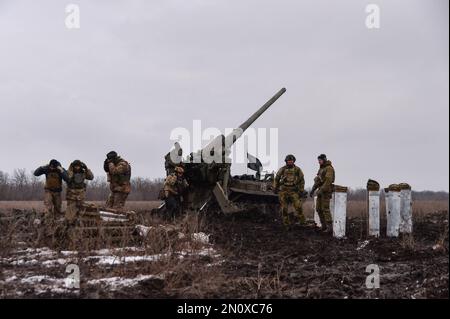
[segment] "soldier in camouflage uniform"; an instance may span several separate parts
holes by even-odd
[[[281,168],[276,175],[273,186],[275,193],[279,193],[279,199],[281,207],[281,213],[283,222],[285,226],[291,225],[288,211],[289,205],[291,202],[295,209],[297,217],[302,226],[306,223],[305,217],[303,213],[302,204],[304,192],[304,186],[305,184],[304,175],[301,169],[294,164],[296,159],[293,155],[287,155],[285,159],[286,165]]]
[[[320,167],[317,175],[314,180],[314,184],[310,193],[310,196],[313,197],[316,190],[317,190],[316,210],[319,216],[323,231],[330,231],[331,227],[332,219],[330,211],[330,203],[334,186],[335,176],[335,172],[331,162],[327,158],[325,154],[318,155],[318,160]]]
[[[165,155],[165,164],[166,176],[168,176],[173,173],[175,172],[175,167],[178,166],[183,166],[182,159],[183,151],[179,143],[175,141],[174,147],[175,148]]]
[[[120,209],[124,207],[126,200],[131,190],[131,186],[130,182],[131,176],[131,167],[129,163],[120,157],[118,155],[115,151],[112,151],[107,154],[107,157],[104,163],[104,169],[106,173],[107,171],[108,182],[110,182],[110,188],[111,192],[106,203],[107,208]]]
[[[66,199],[67,201],[66,218],[69,223],[73,223],[76,219],[79,212],[83,209],[84,199],[85,201],[86,185],[85,180],[93,180],[94,176],[91,170],[84,163],[79,160],[74,160],[70,165],[68,171],[68,177]]]
[[[56,159],[52,159],[48,165],[41,166],[34,171],[34,175],[37,176],[46,175],[44,202],[46,210],[46,220],[50,221],[54,221],[61,213],[61,208],[62,200],[61,196],[62,186],[62,180],[68,182],[68,177],[67,172]]]
[[[184,169],[180,166],[175,167],[175,172],[170,174],[166,179],[164,185],[164,192],[166,208],[169,216],[174,217],[181,212],[183,197],[188,187],[188,183],[184,177]]]

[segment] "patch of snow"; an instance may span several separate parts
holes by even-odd
[[[79,290],[70,288],[67,287],[66,278],[59,278],[51,277],[47,275],[35,275],[33,276],[25,277],[20,279],[20,283],[32,287],[35,294],[37,295],[45,293],[54,293],[58,294],[65,293],[79,293]],[[19,296],[24,295],[24,291],[17,290],[14,294]],[[17,281],[18,277],[13,281]],[[12,276],[10,280],[12,282]]]
[[[21,280],[22,283],[27,284],[33,284],[41,282],[45,279],[49,278],[49,276],[44,275],[40,275],[38,276],[34,276],[23,278]]]
[[[42,247],[44,248],[35,248],[37,249],[32,248],[28,248],[20,250],[17,250],[15,253],[19,255],[24,255],[36,257],[41,256],[50,256],[55,254],[55,251],[54,251],[47,247]]]
[[[368,245],[370,241],[368,240],[366,240],[362,242],[356,249],[358,251],[363,249]]]
[[[35,265],[39,263],[39,261],[35,259],[28,260],[24,259],[19,259],[11,262],[11,265],[16,266],[26,266]]]
[[[145,237],[147,236],[149,232],[153,227],[149,227],[141,225],[136,225],[135,228],[138,232],[141,237]]]
[[[127,246],[129,247],[123,247],[108,249],[101,249],[94,251],[92,251],[93,254],[100,255],[110,255],[126,251],[130,251],[134,252],[145,251],[145,248],[141,247]]]
[[[76,251],[61,251],[60,253],[65,256],[69,256],[72,255],[79,253]]]
[[[117,256],[111,255],[101,256],[103,255],[95,256],[90,256],[86,258],[84,260],[98,259],[97,264],[100,265],[115,265],[135,262],[146,261],[152,262],[153,261],[157,261],[166,256],[168,255],[166,254],[158,254],[154,255],[150,255],[130,256]]]
[[[209,236],[211,235],[208,235],[202,232],[198,233],[193,233],[192,235],[192,239],[197,242],[205,244],[208,244],[209,242]]]
[[[213,267],[222,265],[225,261],[226,263],[226,260],[219,260],[219,261],[212,263],[207,264],[206,267]]]
[[[215,249],[211,248],[205,248],[197,252],[194,252],[194,254],[197,254],[201,256],[207,256],[216,257],[220,257],[220,255],[216,253]]]
[[[109,277],[97,279],[90,280],[86,283],[89,285],[103,285],[107,286],[110,290],[115,290],[119,288],[132,287],[138,284],[142,281],[153,279],[163,279],[163,276],[149,275],[139,275],[134,278],[116,277]]]
[[[47,260],[42,262],[42,265],[46,267],[52,267],[61,265],[65,265],[71,263],[67,259],[61,258],[57,258],[59,259],[51,260]]]
[[[15,281],[19,278],[17,276],[13,275],[13,276],[6,278],[4,282],[7,283],[14,281]]]
[[[128,222],[128,220],[126,219],[117,218],[104,216],[101,216],[101,220],[103,221],[118,222]]]
[[[208,248],[204,248],[200,250],[183,250],[177,253],[177,254],[181,255],[178,257],[183,258],[185,257],[183,256],[193,256],[197,255],[202,256],[208,256],[216,258],[220,257],[221,255],[216,253],[216,250],[210,247]]]

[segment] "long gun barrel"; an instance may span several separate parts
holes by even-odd
[[[222,147],[229,148],[241,137],[245,130],[246,130],[276,101],[286,92],[286,88],[282,88],[270,99],[262,106],[251,116],[237,128],[225,137],[222,135],[218,136],[213,140],[205,147],[199,152],[203,154],[203,157],[206,156],[215,150],[222,149]]]
[[[243,133],[246,130],[274,103],[286,92],[286,88],[282,88],[270,99],[262,106],[251,116],[236,129],[234,129],[232,133],[228,135],[225,139],[225,145],[230,146],[236,142],[236,141]]]
[[[283,88],[278,92],[269,100],[261,107],[250,117],[243,123],[238,127],[243,131],[244,131],[253,123],[276,101],[286,92],[286,88]]]

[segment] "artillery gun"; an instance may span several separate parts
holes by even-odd
[[[254,160],[248,163],[247,167],[256,171],[256,175],[249,175],[231,176],[231,161],[229,157],[232,146],[255,121],[280,97],[285,93],[287,89],[283,88],[278,92],[237,128],[227,135],[220,135],[215,138],[204,148],[194,153],[190,154],[183,164],[185,175],[189,185],[183,204],[184,209],[195,211],[220,211],[227,214],[256,209],[263,210],[276,207],[278,203],[278,196],[272,191],[273,174],[268,174],[261,178],[261,162],[247,153],[247,157]],[[164,202],[156,211],[161,211],[164,207]]]

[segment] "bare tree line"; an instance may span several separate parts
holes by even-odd
[[[43,178],[36,177],[24,169],[17,169],[10,175],[4,172],[0,171],[0,200],[16,200],[21,201],[42,200],[44,191],[44,183]],[[131,179],[132,191],[129,196],[129,200],[142,201],[157,200],[158,194],[163,184],[163,179],[152,179],[137,177]],[[98,177],[88,183],[87,192],[87,200],[96,201],[101,201],[106,199],[109,193],[109,185],[104,177]],[[416,200],[449,200],[449,192],[419,191],[413,191],[413,198]],[[350,189],[348,195],[349,200],[366,200],[366,189]]]
[[[0,200],[12,200],[21,201],[42,200],[44,192],[44,179],[41,177],[37,177],[23,169],[17,169],[10,175],[4,172],[0,171]],[[163,184],[163,179],[151,179],[138,177],[134,177],[131,181],[132,191],[129,196],[129,200],[139,201],[156,200],[159,192]],[[104,177],[98,177],[87,183],[86,199],[90,201],[102,201],[106,199],[109,193],[109,185]]]
[[[444,200],[445,201],[449,201],[449,193],[442,191],[414,191],[413,189],[412,194],[413,200],[423,200],[434,201],[432,200],[440,201]],[[360,189],[349,189],[348,194],[348,200],[365,200],[367,196],[367,191],[364,189],[358,188]],[[384,192],[381,190],[381,197],[384,197]]]

